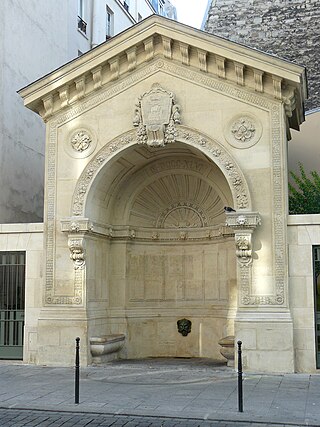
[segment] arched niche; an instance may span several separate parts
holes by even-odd
[[[79,179],[73,201],[73,217],[86,217],[93,224],[92,232],[86,236],[86,292],[90,317],[99,316],[92,324],[91,335],[122,333],[126,335],[126,343],[123,352],[127,357],[168,356],[220,357],[218,342],[222,337],[233,333],[233,322],[237,305],[236,260],[233,231],[225,226],[224,206],[233,206],[245,212],[251,208],[250,198],[243,175],[235,162],[222,146],[197,132],[180,128],[180,136],[176,142],[161,148],[155,148],[135,143],[134,133],[130,132],[107,144],[88,165]],[[182,317],[192,321],[192,332],[186,338],[179,334],[177,323]]]
[[[224,206],[233,204],[232,196],[229,186],[219,168],[206,157],[201,155],[193,148],[177,143],[159,153],[144,146],[135,146],[129,149],[108,168],[104,168],[99,175],[99,179],[87,200],[87,206],[85,216],[95,221],[112,225],[128,225],[132,227],[171,228],[192,228],[216,226],[223,224],[225,219]]]
[[[230,204],[239,210],[248,211],[252,210],[250,193],[244,176],[236,161],[221,144],[204,134],[184,126],[177,126],[176,143],[157,148],[148,147],[144,145],[138,145],[136,141],[136,131],[132,130],[105,144],[84,169],[77,183],[72,202],[72,216],[88,216],[92,211],[92,202],[95,191],[99,187],[99,183],[107,180],[109,186],[113,189],[118,185],[118,180],[125,176],[130,170],[130,174],[139,167],[154,160],[163,158],[169,151],[178,153],[194,153],[196,157],[207,160],[217,167],[225,179],[231,193]],[[137,147],[144,147],[144,154],[136,156]],[[135,147],[131,156],[129,150]]]

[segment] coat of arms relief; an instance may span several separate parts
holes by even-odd
[[[137,128],[137,142],[141,144],[146,144],[152,147],[162,147],[169,143],[174,142],[177,134],[176,125],[181,123],[180,118],[180,106],[176,104],[174,94],[164,89],[158,84],[154,84],[151,89],[140,96],[136,104],[135,109],[133,124]]]

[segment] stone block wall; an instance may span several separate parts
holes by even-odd
[[[43,223],[31,223],[17,224],[0,224],[0,251],[8,252],[13,251],[25,251],[26,255],[25,288],[25,312],[24,341],[23,362],[32,364],[37,362],[38,321],[42,302],[43,258]]]
[[[320,45],[320,0],[213,0],[208,13],[205,30],[211,33],[246,45],[294,62],[307,68],[309,98],[306,103],[306,111],[320,106],[320,69],[319,65]]]
[[[312,247],[320,245],[320,214],[312,215],[289,215],[288,220],[289,278],[289,289],[290,309],[293,321],[293,338],[295,358],[295,372],[319,372],[316,368],[315,325],[314,277],[313,266]]]

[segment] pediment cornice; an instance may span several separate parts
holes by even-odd
[[[155,59],[163,59],[186,68],[186,70],[197,72],[237,86],[241,89],[283,102],[290,126],[296,129],[304,119],[303,104],[306,97],[305,69],[294,64],[227,40],[186,26],[158,16],[152,16],[82,56],[19,91],[26,106],[39,114],[46,121],[54,115],[77,104],[94,93],[113,86],[116,81],[136,72]]]

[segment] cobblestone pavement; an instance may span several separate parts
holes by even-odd
[[[123,416],[81,413],[43,411],[8,409],[0,409],[0,427],[84,427],[105,427],[109,426],[116,427],[235,427],[290,427],[301,427],[296,425],[256,423],[238,422],[234,421],[230,422],[218,421],[207,421],[191,419],[150,417],[145,417]]]

